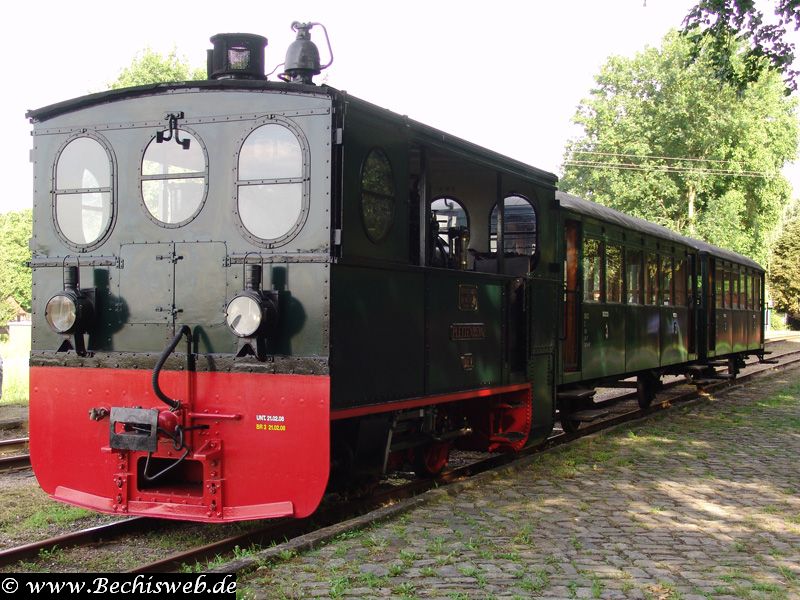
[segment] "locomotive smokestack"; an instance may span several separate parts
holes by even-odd
[[[266,79],[264,64],[264,50],[268,43],[267,38],[256,34],[236,33],[222,33],[212,36],[210,40],[214,47],[207,51],[207,73],[209,79],[245,79],[262,80]]]

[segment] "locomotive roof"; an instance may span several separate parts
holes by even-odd
[[[749,258],[729,250],[715,246],[703,241],[681,235],[667,228],[640,218],[634,217],[613,209],[578,197],[561,191],[556,191],[556,198],[560,206],[586,216],[662,239],[687,246],[701,252],[762,271],[764,270],[759,264]]]
[[[468,159],[478,160],[487,165],[535,180],[546,187],[555,188],[558,176],[508,157],[386,109],[326,85],[307,85],[272,81],[237,79],[219,79],[181,82],[160,83],[105,91],[72,99],[26,112],[30,122],[40,122],[70,112],[119,100],[168,93],[180,89],[273,91],[287,93],[329,96],[356,106],[360,110],[372,113],[380,117],[398,122],[411,131],[417,139]]]
[[[28,111],[25,116],[32,122],[40,122],[64,114],[78,110],[123,99],[166,93],[176,90],[196,88],[218,90],[270,90],[287,92],[314,93],[328,96],[327,86],[317,86],[258,80],[234,79],[218,79],[216,80],[206,80],[159,83],[115,89],[86,95]]]

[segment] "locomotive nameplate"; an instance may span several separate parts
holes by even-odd
[[[478,288],[474,285],[458,285],[458,308],[462,311],[474,312],[478,310]]]
[[[486,328],[484,323],[453,323],[450,327],[450,340],[453,341],[476,340],[483,340],[486,336]]]

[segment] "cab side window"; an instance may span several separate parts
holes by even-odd
[[[523,274],[531,270],[535,260],[537,251],[537,218],[536,211],[532,203],[525,197],[518,195],[509,195],[503,201],[504,224],[503,229],[503,250],[505,258],[505,272],[513,274]],[[497,225],[499,217],[498,205],[495,204],[490,214],[489,227],[490,252],[498,252],[498,242]]]
[[[466,268],[464,262],[467,258],[467,249],[470,237],[469,230],[469,216],[465,208],[458,200],[448,197],[442,197],[432,201],[430,207],[430,236],[433,241],[430,262],[432,266],[447,268]]]
[[[535,209],[527,199],[521,196],[512,195],[504,198],[504,215],[505,219],[504,234],[504,252],[519,255],[533,256],[536,251],[537,237],[537,221]],[[490,251],[497,251],[497,231],[498,207],[496,203],[491,212],[490,221]]]

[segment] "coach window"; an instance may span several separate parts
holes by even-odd
[[[625,253],[626,286],[627,294],[627,302],[630,304],[643,304],[642,291],[642,251],[627,249]]]
[[[723,283],[724,287],[723,291],[724,299],[724,304],[727,309],[732,307],[731,293],[731,289],[732,275],[729,267],[724,269],[723,276]]]
[[[237,172],[237,214],[246,235],[254,243],[270,247],[288,242],[300,230],[308,213],[307,172],[308,168],[307,147],[299,133],[290,123],[268,122],[251,131],[242,144],[238,159]]]
[[[740,309],[746,309],[746,295],[744,281],[744,276],[740,268],[735,272],[736,294],[736,307]]]
[[[748,270],[745,275],[744,279],[746,287],[747,309],[752,311],[754,309],[753,286],[753,274]]]
[[[583,246],[583,276],[584,286],[583,299],[587,302],[600,302],[602,299],[602,243],[598,240],[590,238],[585,238]]]
[[[716,302],[715,304],[716,308],[724,308],[725,305],[724,300],[724,280],[725,274],[721,262],[717,261],[715,269],[715,275],[714,279],[715,285]]]
[[[674,304],[677,306],[684,306],[688,305],[688,290],[687,292],[688,277],[687,260],[685,256],[684,257],[676,258],[674,262]]]
[[[103,242],[111,227],[113,212],[113,165],[112,156],[108,147],[93,137],[81,136],[70,140],[61,150],[57,158],[54,173],[54,183],[53,216],[58,232],[67,244],[77,250],[88,251],[98,246]]]
[[[757,311],[762,311],[762,302],[761,291],[762,293],[761,275],[756,273],[753,277],[753,288],[754,310]]]
[[[392,166],[386,153],[381,148],[373,148],[368,154],[363,163],[361,177],[361,197],[362,219],[368,237],[373,243],[378,243],[384,240],[390,230],[394,220],[395,202],[395,187]]]
[[[645,271],[645,303],[649,305],[657,305],[659,292],[659,258],[657,254],[649,253],[647,255]]]
[[[661,278],[662,304],[666,306],[671,305],[673,300],[673,291],[672,287],[673,281],[673,261],[671,256],[661,256]]]
[[[623,299],[623,278],[622,249],[619,245],[606,244],[606,302],[615,303],[622,303]]]
[[[144,205],[150,218],[160,225],[168,227],[179,227],[191,221],[200,211],[206,197],[206,187],[207,164],[204,148],[196,136],[186,130],[179,130],[176,135],[177,139],[189,141],[188,148],[173,142],[158,142],[155,136],[149,143],[143,154],[141,176],[141,192]]]

